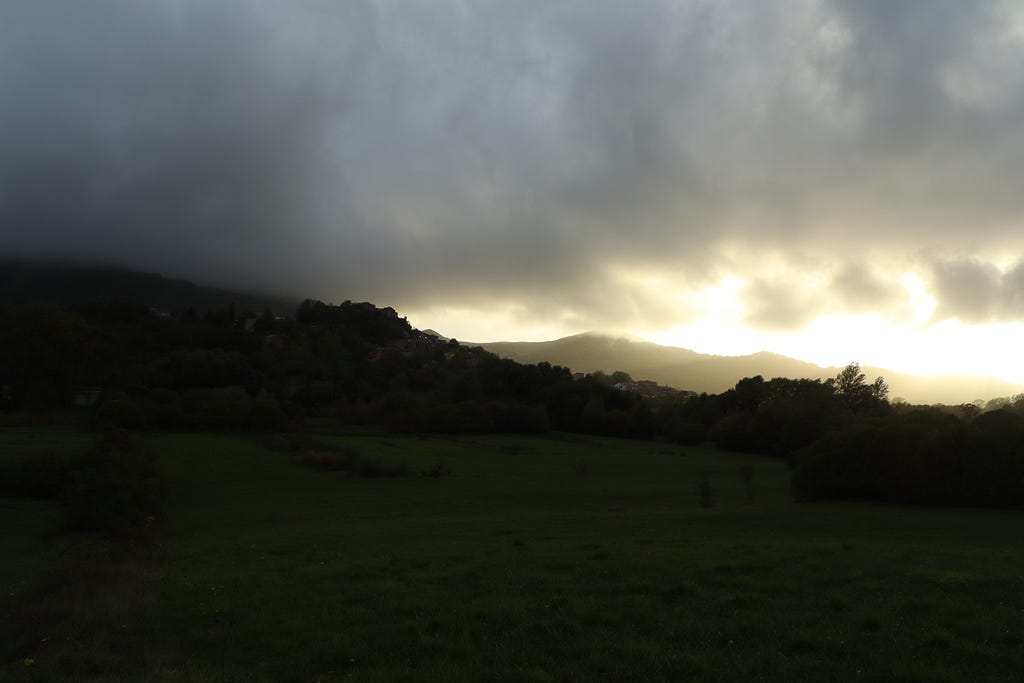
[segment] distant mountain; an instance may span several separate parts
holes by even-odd
[[[426,335],[435,337],[442,341],[449,341],[449,338],[444,336],[437,332],[432,329],[428,328],[429,329],[421,330],[422,333]]]
[[[663,346],[649,342],[593,333],[586,333],[545,342],[499,342],[476,344],[493,353],[525,363],[548,362],[570,368],[575,372],[625,371],[635,379],[647,379],[677,388],[710,393],[720,393],[729,389],[741,378],[752,376],[822,379],[836,376],[841,368],[821,366],[770,352],[763,352],[742,356],[721,356],[702,354],[684,348]],[[949,375],[930,377],[915,376],[875,367],[863,367],[869,381],[880,375],[890,384],[890,398],[901,398],[911,403],[936,403],[959,404],[975,400],[1009,396],[1024,392],[1024,386],[993,378]]]
[[[185,280],[167,278],[157,274],[145,273],[117,267],[14,261],[0,261],[0,306],[32,302],[45,302],[65,305],[115,301],[139,304],[169,310],[192,308],[200,312],[212,309],[221,309],[233,304],[239,312],[247,310],[259,313],[268,308],[277,315],[292,315],[300,302],[283,297],[253,294],[202,286]]]
[[[570,368],[576,372],[613,371],[622,370],[630,373],[691,363],[709,357],[687,349],[661,346],[652,343],[593,333],[584,333],[551,341],[541,342],[499,342],[476,344],[500,356],[512,359],[522,363],[536,363],[544,361]],[[636,377],[650,379],[654,377]]]

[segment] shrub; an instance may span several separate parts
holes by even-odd
[[[419,476],[425,478],[437,478],[450,475],[451,471],[445,467],[442,463],[435,463],[435,464],[419,472]]]
[[[355,474],[361,477],[404,477],[408,475],[408,468],[405,461],[397,463],[386,463],[378,460],[366,458],[360,458],[355,464]]]
[[[346,473],[354,476],[371,478],[378,477],[403,477],[408,476],[408,468],[406,462],[394,463],[388,463],[364,456],[361,452],[354,448],[341,447],[328,450],[315,450],[311,448],[302,448],[300,454],[300,461],[305,465],[325,471]]]
[[[182,416],[187,426],[202,429],[245,429],[249,423],[251,398],[242,387],[226,387],[217,389],[204,389],[192,390],[182,393],[179,402]]]
[[[98,426],[111,426],[125,429],[136,430],[144,428],[146,424],[146,419],[143,412],[135,402],[126,397],[116,397],[103,402],[96,411],[95,422]]]
[[[124,432],[111,432],[102,435],[88,451],[80,455],[61,458],[49,456],[12,463],[0,469],[0,493],[58,500],[65,505],[67,527],[72,530],[97,532],[121,536],[139,534],[154,521],[162,506],[163,484],[151,458],[136,452]]]
[[[676,423],[669,423],[664,430],[666,437],[673,442],[686,445],[693,445],[701,443],[706,439],[706,429],[704,425],[698,422],[680,422]]]
[[[163,500],[163,486],[150,458],[136,453],[93,449],[76,464],[65,497],[68,525],[75,530],[103,532],[114,535],[133,535],[140,532],[155,519]]]
[[[508,433],[539,433],[548,431],[550,427],[550,422],[546,408],[542,405],[538,406],[532,406],[514,401],[495,401],[487,404],[486,411],[493,427],[493,431]]]
[[[438,406],[430,412],[427,424],[431,431],[443,433],[480,433],[492,431],[494,427],[492,420],[482,406],[478,402],[466,401],[465,402],[445,404]]]
[[[809,500],[842,498],[945,505],[979,505],[997,507],[1024,507],[1024,420],[1017,421],[1011,416],[980,416],[969,426],[956,416],[936,410],[917,410],[912,412],[851,425],[845,430],[828,435],[793,456],[794,487],[797,496]]]
[[[288,425],[288,418],[278,401],[266,393],[262,393],[251,401],[249,416],[249,425],[252,429],[266,431],[280,431],[286,429]]]
[[[152,429],[177,430],[188,426],[187,422],[182,413],[177,392],[162,392],[158,394],[154,392],[153,400],[148,403],[148,423]]]
[[[701,507],[708,508],[714,505],[714,498],[713,498],[711,485],[708,473],[702,471],[698,484],[698,499]]]
[[[748,451],[757,451],[757,445],[754,435],[752,416],[747,412],[738,412],[726,416],[716,423],[710,431],[709,436],[719,447],[727,450]]]
[[[6,463],[0,467],[0,495],[23,496],[50,499],[59,499],[71,483],[71,470],[67,459],[60,459],[50,455]]]

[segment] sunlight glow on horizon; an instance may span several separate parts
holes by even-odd
[[[619,324],[608,325],[567,307],[557,316],[537,317],[527,305],[514,303],[482,309],[470,307],[425,309],[411,315],[414,322],[460,340],[482,343],[502,341],[549,341],[589,331],[650,341],[659,345],[679,347],[710,355],[737,356],[769,351],[825,367],[842,367],[852,362],[900,373],[924,376],[957,374],[996,378],[1024,385],[1024,322],[970,324],[954,319],[935,321],[937,302],[923,276],[909,271],[886,279],[903,293],[878,312],[843,312],[839,305],[821,312],[797,329],[771,329],[751,325],[746,296],[764,272],[770,272],[774,281],[798,281],[809,292],[829,297],[820,273],[786,273],[782,267],[767,260],[745,277],[727,273],[699,289],[691,289],[665,275],[640,269],[614,268],[606,274],[628,294],[623,300],[629,303],[646,300],[663,320],[687,320],[670,328],[641,320],[643,309],[628,305]]]
[[[730,298],[742,285],[735,280],[723,284],[709,302],[717,296],[725,306],[719,319],[707,318],[669,329],[598,330],[569,325],[564,321],[536,322],[531,324],[519,311],[501,310],[482,312],[471,309],[437,309],[410,314],[410,323],[421,329],[431,328],[443,335],[471,342],[523,341],[530,342],[548,341],[588,331],[620,334],[662,345],[686,348],[700,353],[726,356],[747,355],[762,351],[777,353],[825,367],[841,367],[851,362],[914,375],[960,374],[993,377],[1024,385],[1024,364],[1020,350],[1024,348],[1024,323],[969,325],[953,319],[924,326],[915,322],[897,323],[872,314],[819,316],[801,330],[784,332],[759,330],[742,324],[731,307]],[[922,317],[933,306],[924,296],[914,312]]]
[[[958,374],[994,377],[1024,385],[1024,362],[1020,358],[1020,349],[1024,347],[1024,323],[968,325],[956,320],[948,320],[926,327],[896,325],[872,315],[819,317],[803,330],[783,333],[766,332],[741,326],[718,326],[699,323],[641,336],[658,344],[685,347],[699,352],[723,355],[743,355],[763,350],[778,353],[826,367],[841,367],[853,361],[898,372],[924,376]]]
[[[517,308],[499,308],[483,311],[473,308],[441,307],[409,312],[409,323],[418,330],[431,329],[440,334],[464,342],[484,343],[506,341],[539,342],[552,340],[581,332],[562,323],[531,323],[524,319],[522,311]]]

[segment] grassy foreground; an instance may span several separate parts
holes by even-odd
[[[1017,680],[1024,669],[1024,514],[856,504],[793,504],[785,462],[698,448],[569,436],[432,439],[388,437],[311,437],[301,445],[320,454],[353,454],[381,463],[407,463],[407,477],[365,478],[303,466],[283,436],[139,435],[138,448],[155,456],[167,483],[167,504],[150,541],[119,542],[61,531],[58,505],[24,498],[0,498],[0,609],[4,620],[1,681],[414,681]],[[80,449],[86,436],[10,428],[0,433],[0,460]]]

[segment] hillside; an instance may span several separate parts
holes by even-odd
[[[300,302],[283,297],[240,292],[202,286],[185,280],[164,277],[158,274],[146,273],[118,267],[0,260],[0,305],[10,305],[33,302],[44,302],[66,305],[114,301],[139,304],[167,310],[194,309],[199,312],[225,308],[233,304],[238,311],[248,310],[259,313],[268,308],[277,315],[292,315]]]
[[[583,333],[551,341],[541,342],[499,342],[476,344],[498,355],[524,363],[546,362],[571,368],[576,372],[612,371],[623,370],[631,374],[656,368],[665,368],[693,363],[709,357],[690,350],[594,333]]]
[[[575,372],[626,371],[636,379],[648,379],[680,389],[719,394],[733,386],[739,378],[761,374],[767,379],[779,377],[816,379],[834,377],[841,368],[827,368],[778,354],[765,352],[741,356],[718,356],[698,353],[688,349],[592,333],[586,333],[546,342],[498,342],[478,345],[501,356],[527,363],[545,361],[570,368]],[[864,367],[867,377],[883,376],[890,385],[890,397],[904,399],[912,403],[940,403],[955,404],[1008,396],[1024,392],[1024,386],[993,378],[951,375],[924,377],[895,372],[886,368]]]
[[[835,376],[840,368],[827,368],[766,351],[746,356],[719,356],[698,353],[692,350],[597,333],[585,333],[545,342],[516,342],[466,343],[521,363],[547,362],[581,372],[625,370],[636,379],[649,379],[675,388],[720,394],[745,376],[825,378]],[[191,282],[123,268],[0,260],[0,306],[39,301],[65,305],[110,301],[134,303],[171,311],[191,308],[200,313],[233,305],[237,311],[261,312],[268,308],[277,315],[291,315],[300,303],[283,297],[239,292],[197,285]],[[923,377],[894,372],[885,368],[864,367],[868,377],[884,376],[891,387],[890,396],[914,403],[939,403],[956,404],[1024,393],[1024,387],[993,378],[966,376]],[[447,338],[429,331],[443,340]]]

